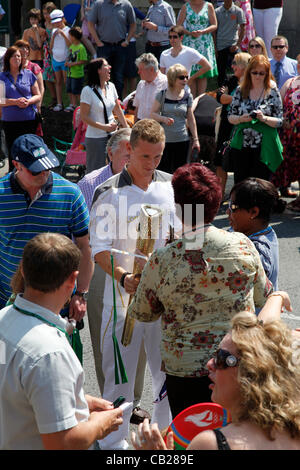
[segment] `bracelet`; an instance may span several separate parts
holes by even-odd
[[[122,288],[123,287],[124,289],[124,284],[125,278],[128,274],[132,274],[130,272],[127,272],[123,273],[121,277],[119,282]]]
[[[199,141],[199,138],[193,138],[193,141]]]

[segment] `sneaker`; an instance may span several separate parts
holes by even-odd
[[[62,110],[63,108],[62,104],[57,104],[53,109],[53,111],[57,112]]]

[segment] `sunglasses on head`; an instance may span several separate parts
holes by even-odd
[[[180,37],[177,35],[169,35],[169,37],[168,35],[169,39],[176,39]]]
[[[272,46],[270,47],[276,50],[278,49],[282,49],[286,47],[286,45],[274,45],[276,46]]]
[[[264,72],[251,71],[251,74],[254,75],[264,76],[267,74]]]
[[[188,78],[188,75],[180,75],[176,77],[179,78],[177,79],[184,80],[184,79],[188,80],[189,76]]]
[[[248,47],[253,48],[261,48],[262,46],[258,44],[252,44]]]
[[[217,369],[225,369],[229,367],[236,367],[239,361],[237,357],[236,357],[228,351],[223,349],[218,349],[215,354],[213,359],[214,361],[214,367]]]

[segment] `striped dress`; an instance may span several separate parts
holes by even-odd
[[[0,308],[4,307],[11,294],[10,282],[13,275],[17,269],[22,256],[25,244],[36,235],[43,232],[51,232],[63,234],[71,238],[72,236],[79,237],[88,234],[89,214],[83,195],[77,185],[68,181],[56,173],[50,172],[47,183],[43,187],[32,202],[29,196],[19,185],[14,172],[3,177],[0,181]]]

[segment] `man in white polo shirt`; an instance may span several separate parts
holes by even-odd
[[[31,239],[24,248],[21,267],[25,288],[23,294],[18,294],[13,305],[8,306],[0,311],[0,343],[1,347],[0,366],[0,450],[88,449],[96,439],[101,439],[111,432],[117,430],[122,421],[122,410],[113,408],[112,402],[85,395],[83,390],[84,374],[81,365],[70,344],[71,324],[58,314],[72,293],[78,274],[81,252],[73,242],[65,235],[50,233],[42,233]]]

